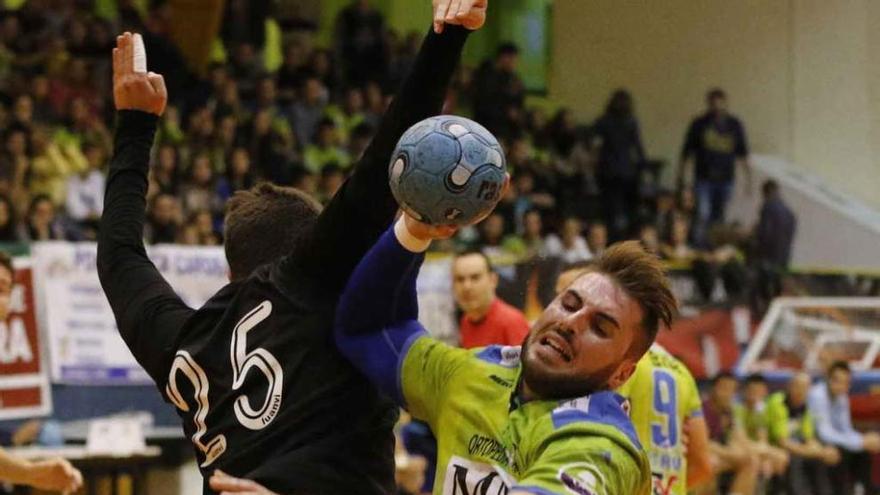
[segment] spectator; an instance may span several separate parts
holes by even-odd
[[[762,189],[764,201],[759,214],[759,220],[755,228],[755,241],[757,269],[757,282],[756,293],[762,307],[768,306],[771,300],[782,293],[782,279],[786,272],[790,261],[791,249],[795,234],[797,221],[795,215],[781,197],[778,184],[772,180],[768,180],[763,185]]]
[[[688,220],[684,215],[675,215],[672,221],[669,232],[667,233],[666,242],[661,245],[660,250],[663,257],[670,261],[678,263],[690,263],[697,257],[698,253],[689,245],[688,240],[689,225]]]
[[[513,215],[516,226],[516,232],[521,233],[523,230],[523,217],[526,211],[536,208],[545,209],[552,209],[555,205],[555,200],[552,194],[543,190],[536,190],[535,178],[533,173],[528,170],[521,170],[513,177],[513,187],[517,196],[513,203]]]
[[[327,90],[316,76],[309,76],[303,81],[301,92],[302,96],[294,103],[291,109],[291,118],[293,129],[297,139],[304,143],[311,143],[316,135],[316,131],[324,113],[324,108],[327,102]]]
[[[355,0],[340,12],[336,21],[336,30],[337,52],[341,60],[345,79],[350,84],[362,84],[368,81],[384,82],[389,63],[388,56],[389,50],[385,43],[385,22],[383,16],[375,9],[371,7],[369,0]]]
[[[830,366],[827,375],[827,381],[820,381],[810,388],[808,399],[808,408],[815,419],[818,437],[822,442],[837,447],[841,453],[842,461],[831,469],[832,486],[836,487],[836,493],[851,495],[856,494],[855,483],[862,484],[862,493],[869,495],[876,495],[878,491],[871,478],[871,455],[880,452],[880,434],[875,432],[859,433],[852,427],[849,400],[849,393],[851,381],[851,372],[848,364],[843,361],[837,361]]]
[[[659,256],[661,248],[657,228],[651,224],[646,224],[641,227],[639,235],[639,240],[642,245],[647,251],[658,255]]]
[[[267,112],[261,111],[254,116],[249,136],[247,141],[252,162],[256,164],[256,176],[280,184],[289,184],[291,179],[290,162],[297,158],[293,151],[295,144],[295,136],[285,127],[274,127],[271,115]]]
[[[19,233],[15,218],[15,211],[9,197],[4,195],[0,195],[0,242],[4,242],[8,243],[20,241]]]
[[[34,194],[48,196],[56,206],[63,206],[67,181],[69,176],[89,171],[88,161],[77,144],[70,142],[63,145],[53,142],[44,128],[35,128],[32,135],[33,158],[31,162],[29,191]]]
[[[339,137],[337,127],[333,120],[325,117],[318,125],[316,132],[316,136],[313,144],[306,146],[303,157],[306,168],[312,173],[319,174],[324,167],[333,164],[342,169],[346,169],[351,165],[351,160],[347,153],[339,145]]]
[[[736,419],[733,407],[738,385],[735,377],[727,372],[722,372],[713,378],[709,396],[703,403],[704,416],[710,437],[710,449],[716,473],[729,473],[732,477],[727,493],[736,494],[753,494],[756,484],[759,464],[757,456],[753,455],[741,424]]]
[[[348,140],[353,130],[359,125],[365,122],[364,107],[364,98],[362,90],[357,87],[350,87],[345,91],[342,106],[330,106],[327,110],[328,115],[332,118],[338,128],[343,141]]]
[[[593,256],[600,256],[605,250],[608,244],[608,234],[606,225],[600,222],[595,222],[588,225],[587,237],[586,239],[589,250]]]
[[[151,170],[150,177],[150,185],[155,193],[163,193],[172,195],[176,195],[179,190],[179,156],[177,148],[170,144],[164,144],[159,146],[156,156],[156,161]]]
[[[759,457],[762,464],[762,471],[766,477],[784,475],[788,465],[788,453],[783,449],[770,445],[769,440],[767,412],[765,400],[768,393],[768,385],[766,380],[761,374],[752,374],[746,378],[743,395],[743,403],[734,407],[738,422],[742,425],[746,435],[751,442],[750,450]]]
[[[178,230],[180,227],[182,214],[179,200],[174,196],[164,193],[160,193],[153,197],[148,214],[145,230],[145,237],[150,244],[161,244],[174,243],[177,238]]]
[[[106,160],[103,149],[96,145],[87,145],[85,152],[88,167],[80,172],[69,177],[67,182],[66,197],[66,210],[69,217],[74,221],[89,240],[95,240],[99,221],[103,210],[103,200],[105,184],[105,176],[102,170]]]
[[[766,411],[769,437],[771,443],[788,451],[790,455],[790,462],[785,481],[785,488],[788,493],[802,495],[829,495],[833,494],[829,479],[828,468],[840,462],[840,454],[836,448],[819,443],[815,435],[815,419],[807,407],[807,395],[812,381],[808,374],[802,372],[794,375],[789,382],[786,391],[780,391],[771,395],[767,401]]]
[[[212,165],[208,154],[203,152],[196,155],[193,160],[189,179],[184,185],[181,192],[182,202],[184,212],[192,213],[197,211],[206,210],[216,214],[223,210],[216,193],[217,188]]]
[[[66,240],[66,232],[60,220],[57,216],[54,204],[48,196],[44,195],[36,195],[31,201],[27,216],[27,220],[19,237],[32,242],[35,241]]]
[[[352,161],[356,161],[360,159],[370,142],[374,133],[374,128],[369,124],[364,122],[354,127],[349,137],[347,151],[348,155]]]
[[[242,147],[236,147],[231,153],[227,169],[226,177],[219,180],[217,186],[217,195],[220,201],[225,203],[236,191],[246,190],[252,187],[256,182],[252,172],[250,155],[247,149]]]
[[[333,197],[344,182],[346,178],[346,176],[342,169],[332,162],[321,170],[321,176],[319,192],[319,198],[323,204],[327,204]]]
[[[540,210],[534,209],[529,209],[523,216],[523,230],[522,239],[526,249],[523,256],[530,258],[543,255],[546,251],[543,233],[543,218]]]
[[[480,251],[469,251],[454,257],[452,271],[454,297],[459,308],[463,313],[460,324],[460,336],[462,348],[480,347],[494,344],[507,345],[520,345],[529,330],[529,325],[523,314],[517,309],[500,300],[496,295],[498,276],[495,272],[488,257]]]
[[[736,162],[745,168],[748,182],[752,183],[748,160],[748,146],[744,128],[739,119],[728,113],[726,92],[717,88],[709,91],[706,98],[708,108],[705,114],[693,120],[687,132],[682,149],[678,175],[679,188],[683,188],[684,182],[685,168],[690,159],[694,159],[694,190],[696,194],[698,215],[695,222],[695,239],[699,245],[703,245],[710,225],[724,221],[726,209],[734,184]]]
[[[8,195],[14,203],[20,205],[27,200],[28,193],[24,178],[30,173],[31,159],[28,148],[28,135],[27,130],[19,126],[11,126],[5,133],[5,148],[0,159],[0,193]]]
[[[612,239],[619,240],[627,237],[634,226],[639,204],[639,182],[641,169],[646,157],[641,140],[638,122],[635,117],[632,98],[628,91],[619,89],[611,96],[604,113],[594,124],[594,141],[598,156],[597,170],[596,174],[605,208],[605,217]]]
[[[564,220],[561,235],[551,234],[547,236],[545,246],[546,256],[560,258],[564,265],[572,265],[582,261],[586,261],[592,259],[593,255],[590,251],[585,239],[581,234],[582,228],[580,220],[574,217],[569,217]]]
[[[514,130],[524,118],[525,85],[517,74],[517,68],[519,60],[519,49],[513,43],[504,43],[499,46],[494,60],[484,62],[474,75],[474,115],[476,120],[500,137],[504,138],[512,135]]]

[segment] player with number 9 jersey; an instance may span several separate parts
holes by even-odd
[[[683,441],[683,429],[685,420],[702,416],[702,404],[694,378],[681,361],[672,356],[658,344],[654,344],[640,360],[631,378],[616,391],[629,400],[630,415],[640,440],[648,453],[653,479],[654,495],[687,495],[687,458]]]

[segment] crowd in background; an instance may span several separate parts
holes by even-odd
[[[171,102],[161,122],[151,165],[146,239],[149,243],[222,244],[224,202],[234,193],[264,180],[296,186],[324,201],[332,197],[369,141],[388,102],[418,52],[420,34],[396,34],[367,0],[358,0],[338,14],[333,47],[316,47],[314,32],[300,31],[283,45],[283,62],[273,73],[266,70],[261,54],[265,40],[260,19],[266,15],[264,2],[230,1],[221,33],[227,60],[213,63],[202,78],[189,72],[180,51],[168,40],[169,10],[163,5],[142,13],[128,2],[119,2],[117,18],[100,17],[86,2],[27,2],[20,10],[3,12],[0,28],[0,106],[0,242],[94,239],[101,213],[105,171],[111,152],[112,107],[109,56],[115,33],[128,29],[143,32],[151,70],[165,74]],[[726,111],[726,94],[717,88],[708,94],[706,111],[684,133],[678,189],[660,188],[662,164],[645,155],[632,95],[623,89],[614,93],[596,122],[580,122],[564,107],[553,112],[526,105],[526,87],[518,73],[519,54],[516,45],[505,43],[479,67],[461,67],[450,92],[445,112],[470,116],[494,132],[505,148],[513,185],[492,217],[457,237],[454,249],[479,248],[514,265],[503,277],[513,303],[536,269],[552,280],[557,268],[591,258],[613,241],[639,237],[647,248],[678,265],[692,267],[703,302],[712,300],[720,279],[730,299],[746,297],[745,254],[764,262],[761,273],[770,274],[769,291],[788,262],[795,218],[777,196],[755,243],[750,227],[725,225],[724,214],[738,164],[747,168],[748,149],[743,125]],[[552,294],[551,284],[539,284],[542,295]],[[684,173],[691,162],[694,173]]]

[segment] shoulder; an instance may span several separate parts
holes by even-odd
[[[512,369],[520,367],[521,346],[513,346],[491,345],[486,347],[474,349],[468,352],[477,360],[486,363]]]
[[[635,449],[643,450],[629,416],[629,402],[620,395],[612,391],[605,391],[591,394],[581,398],[560,402],[550,413],[554,431],[564,430],[570,432],[587,429],[592,437],[598,433],[601,436],[618,437],[622,434]]]

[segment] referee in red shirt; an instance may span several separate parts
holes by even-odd
[[[478,250],[464,252],[453,259],[453,290],[456,303],[463,313],[460,323],[460,339],[462,348],[471,348],[492,345],[505,345],[516,346],[521,345],[529,330],[529,324],[522,312],[514,307],[504,302],[496,296],[498,277],[486,255]]]

